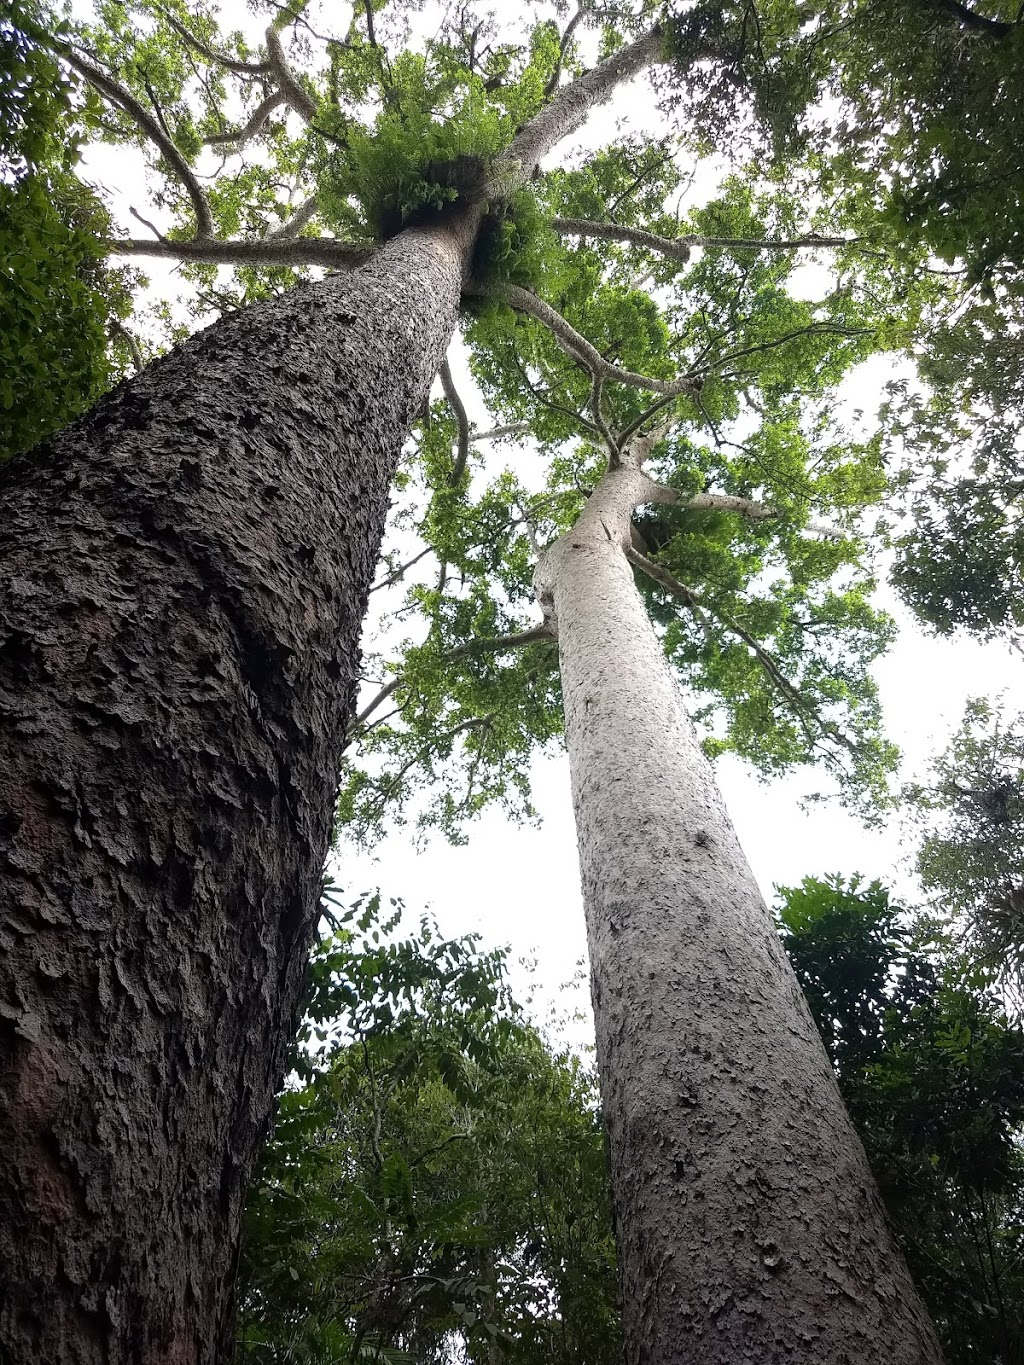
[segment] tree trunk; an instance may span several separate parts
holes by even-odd
[[[231,1287],[246,1179],[263,1136],[293,1028],[328,842],[338,763],[359,673],[358,636],[400,447],[448,347],[476,220],[473,215],[397,238],[367,265],[225,318],[121,387],[54,441],[0,469],[0,1279],[0,1360],[16,1365],[212,1362],[231,1348]]]
[[[632,508],[650,499],[651,483],[635,468],[607,473],[576,526],[548,552],[539,575],[541,603],[556,619],[591,960],[599,1071],[609,1139],[627,1350],[629,1365],[738,1365],[742,1361],[796,1365],[934,1365],[942,1359],[930,1325],[891,1235],[863,1150],[845,1112],[826,1054],[721,801],[625,558]]]

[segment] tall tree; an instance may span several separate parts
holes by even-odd
[[[280,1068],[328,833],[328,803],[358,670],[355,635],[401,443],[439,368],[458,424],[458,453],[427,431],[440,585],[422,604],[461,627],[460,658],[499,657],[510,641],[484,633],[509,605],[500,592],[448,592],[448,569],[481,543],[462,506],[472,435],[443,357],[462,293],[472,298],[475,365],[496,406],[549,443],[583,432],[581,455],[556,466],[550,546],[539,579],[546,620],[514,634],[549,655],[557,618],[596,945],[615,938],[619,921],[606,896],[611,856],[637,829],[591,796],[632,773],[631,812],[641,818],[637,716],[683,740],[689,733],[630,582],[629,559],[649,577],[658,612],[674,597],[689,613],[665,638],[726,719],[711,744],[758,755],[768,770],[822,751],[857,785],[877,790],[891,761],[864,666],[890,630],[865,604],[857,544],[807,527],[810,509],[858,506],[881,487],[874,456],[832,438],[826,394],[847,365],[874,345],[884,273],[821,214],[808,220],[786,196],[774,214],[734,193],[712,212],[683,223],[664,211],[675,148],[618,145],[592,157],[582,179],[540,172],[543,156],[624,79],[670,56],[684,91],[721,58],[712,33],[647,22],[646,5],[616,28],[582,12],[563,31],[541,22],[512,44],[462,10],[420,54],[384,40],[383,19],[407,20],[405,6],[361,9],[345,37],[321,40],[302,12],[280,11],[255,50],[181,8],[105,6],[99,27],[50,44],[108,103],[110,136],[149,147],[175,226],[114,249],[190,263],[210,303],[232,314],[114,395],[85,422],[8,471],[12,583],[5,666],[23,696],[7,712],[17,753],[7,769],[8,859],[20,905],[8,984],[12,1085],[43,1100],[9,1114],[6,1262],[16,1287],[0,1329],[45,1357],[73,1339],[84,1359],[145,1349],[205,1360],[228,1338],[227,1295],[241,1192]],[[632,848],[619,900],[639,927],[644,906],[661,903],[660,941],[623,933],[621,965],[638,983],[659,962],[659,1034],[675,1065],[691,1064],[701,1121],[666,1108],[666,1079],[635,1027],[618,1035],[612,955],[594,954],[620,1214],[631,1355],[791,1349],[791,1358],[933,1359],[935,1348],[900,1261],[892,1255],[867,1171],[722,812],[685,805],[706,782],[691,745],[658,771],[706,879],[699,897],[681,891],[687,848],[670,840],[661,902]],[[472,678],[465,718],[423,742],[413,723],[376,731],[406,753],[377,794],[391,800],[418,757],[466,752],[473,783],[517,733]],[[599,675],[573,671],[601,614],[651,661],[650,689],[601,708],[604,756],[589,755],[588,707]],[[710,979],[738,989],[716,1045],[694,1050],[672,996],[671,959],[689,942],[712,955],[689,965],[700,1013]],[[667,1296],[684,1228],[701,1221],[701,1194],[729,1200],[746,1248],[709,1239],[701,1292]],[[760,1114],[790,1133],[804,1121],[791,1078],[799,1076],[828,1141],[794,1137],[800,1160],[750,1161]],[[783,285],[794,252],[828,246],[838,254],[838,284],[810,303]],[[645,475],[662,418],[685,419],[679,458],[657,490]],[[206,190],[195,169],[202,142],[252,154]],[[600,601],[571,584],[575,529],[610,588]],[[704,915],[731,905],[742,964],[730,979],[725,940],[703,932]],[[33,1311],[35,1284],[69,1263],[68,1291],[44,1322]],[[356,268],[239,310],[309,266]],[[285,48],[289,30],[323,46],[320,68],[297,73]],[[693,1178],[694,1197],[661,1222],[650,1192]],[[523,743],[505,749],[488,795],[518,783]],[[740,1126],[722,1049],[747,1058]],[[651,497],[685,519],[634,528],[631,514]],[[623,1079],[632,1064],[649,1079],[647,1131]],[[583,75],[573,42],[590,28],[605,58]],[[535,654],[524,677],[493,675],[499,689],[554,676]],[[781,524],[782,583],[756,581],[779,564],[765,544]],[[415,693],[415,658],[382,691]],[[185,1181],[192,1192],[161,1224],[152,1216]],[[719,1152],[689,1137],[702,1123],[725,1139]],[[522,550],[507,566],[514,605],[525,567]],[[374,785],[364,774],[345,794],[346,812]],[[823,1286],[804,1269],[812,1256],[834,1270]],[[530,723],[549,734],[558,726],[542,703]],[[506,483],[487,504],[508,523]],[[807,1311],[793,1320],[785,1286],[795,1286]],[[707,150],[707,119],[690,136],[690,151]],[[220,264],[239,267],[229,290],[214,278]],[[104,1217],[68,1218],[76,1197]],[[243,122],[223,97],[237,79]],[[113,1095],[114,1117],[83,1095]],[[763,986],[763,1033],[749,1013]],[[54,588],[54,563],[75,565]]]
[[[927,780],[909,784],[904,791],[917,836],[916,867],[926,893],[966,932],[975,956],[994,972],[1019,1005],[1024,999],[1024,724],[1021,716],[1004,705],[975,697],[968,705],[960,728],[933,762]]]
[[[702,698],[711,749],[751,753],[767,771],[822,753],[847,783],[875,793],[893,754],[877,733],[877,707],[865,666],[887,640],[890,624],[867,606],[861,544],[841,523],[878,488],[874,448],[841,440],[828,403],[832,386],[874,341],[878,320],[848,280],[815,306],[790,290],[791,260],[763,246],[775,237],[745,186],[734,184],[700,214],[700,226],[733,244],[659,280],[665,316],[687,320],[665,336],[635,281],[632,255],[587,274],[587,247],[564,273],[560,347],[535,326],[539,307],[513,287],[495,287],[471,334],[479,345],[477,371],[501,421],[524,420],[551,456],[541,488],[505,474],[480,492],[451,493],[450,448],[473,438],[453,392],[454,422],[439,407],[423,453],[429,497],[420,526],[442,569],[410,589],[402,609],[425,617],[426,639],[409,645],[359,719],[369,759],[350,773],[342,817],[367,831],[415,789],[418,771],[447,779],[420,819],[451,831],[490,798],[521,805],[529,745],[556,732],[564,708],[587,912],[602,1094],[610,1143],[628,1360],[732,1360],[744,1349],[808,1359],[938,1359],[938,1349],[888,1234],[861,1148],[836,1096],[832,1076],[663,659],[665,651]],[[699,373],[700,384],[648,401],[604,371],[608,354],[580,343],[585,324],[637,372]],[[553,188],[562,217],[577,221],[594,172],[563,175]],[[638,569],[665,635],[659,642],[632,577]],[[535,591],[543,621],[523,619]]]
[[[283,1064],[313,927],[339,757],[358,675],[358,629],[401,444],[445,356],[486,199],[531,179],[542,156],[622,81],[662,53],[655,29],[559,90],[557,41],[538,77],[526,52],[518,75],[529,95],[521,129],[470,107],[452,136],[482,121],[486,156],[451,154],[409,192],[385,135],[363,139],[372,172],[391,174],[392,212],[408,222],[361,266],[228,316],[114,392],[85,418],[2,470],[4,576],[0,696],[4,760],[0,800],[4,876],[0,1224],[0,1350],[15,1359],[211,1361],[230,1349],[232,1279],[243,1193]],[[268,29],[261,58],[216,53],[208,24],[176,40],[175,58],[162,64],[163,41],[183,27],[160,14],[158,40],[134,31],[128,13],[112,9],[88,56],[79,37],[49,42],[113,107],[118,134],[147,139],[173,177],[192,228],[169,254],[218,257],[216,212],[237,214],[237,199],[204,193],[188,161],[191,131],[178,103],[186,61],[268,79],[278,100],[312,121],[319,103],[285,61],[277,27]],[[259,258],[303,259],[302,210]],[[445,87],[478,98],[481,83],[451,44],[440,44],[455,64]],[[365,259],[369,252],[332,240],[314,245],[329,265]],[[355,88],[382,54],[372,41],[355,51],[347,79]],[[139,37],[123,81],[104,62],[105,53]]]

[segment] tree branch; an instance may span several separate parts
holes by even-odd
[[[1020,18],[1010,22],[992,19],[982,15],[956,0],[928,0],[932,8],[938,9],[960,20],[969,30],[1000,39],[1007,37],[1019,24]]]
[[[509,284],[486,285],[470,282],[467,292],[499,299],[517,310],[528,314],[546,325],[566,352],[585,366],[594,377],[668,395],[695,394],[700,393],[701,383],[688,375],[670,381],[642,375],[623,369],[608,361],[559,313],[535,294],[519,286]]]
[[[580,22],[585,12],[584,6],[580,5],[577,11],[566,26],[561,38],[559,52],[555,67],[544,89],[544,100],[550,100],[557,90],[561,76],[565,56],[574,31]]]
[[[454,383],[447,357],[438,372],[446,398],[456,418],[458,429],[457,455],[447,480],[449,487],[457,488],[462,481],[468,460],[470,445],[470,425],[467,412]]]
[[[443,656],[441,662],[448,663],[475,653],[502,653],[543,641],[553,641],[554,637],[545,623],[522,632],[499,637],[474,639],[456,647]],[[404,684],[405,678],[400,673],[383,687],[354,720],[350,732],[350,736],[358,730],[375,710]]]
[[[266,38],[268,61],[282,93],[289,106],[296,111],[308,125],[317,115],[317,103],[306,90],[293,72],[287,59],[277,30],[272,26],[266,30]]]
[[[625,242],[666,255],[684,264],[688,262],[693,248],[719,247],[768,251],[791,251],[804,248],[849,246],[859,244],[863,238],[827,237],[813,233],[793,239],[753,239],[727,238],[688,234],[675,238],[667,238],[640,229],[623,226],[615,223],[576,218],[555,217],[549,225],[561,235],[598,238]]]
[[[181,182],[191,200],[196,220],[196,234],[198,238],[213,237],[215,229],[212,214],[205,195],[193,171],[183,155],[164,130],[160,123],[131,92],[105,70],[66,44],[51,39],[52,45],[65,61],[110,101],[127,113],[158,148]]]
[[[188,240],[148,239],[110,239],[105,245],[115,254],[173,258],[185,262],[294,266],[317,265],[335,269],[352,268],[362,264],[374,254],[374,248],[354,245],[332,238],[288,238],[268,236],[262,239],[240,240],[221,240],[197,238]]]
[[[235,150],[239,151],[254,137],[262,131],[274,109],[287,101],[282,90],[275,90],[260,103],[244,127],[221,134],[211,135],[204,140],[208,146],[235,144]]]
[[[165,9],[158,6],[158,11],[173,30],[192,48],[211,62],[237,74],[255,76],[268,74],[271,70],[269,62],[248,62],[217,51],[193,34]]]
[[[686,238],[672,239],[661,237],[643,230],[584,219],[555,217],[549,224],[559,234],[586,238],[590,237],[628,242],[672,257],[682,264],[687,263],[690,257],[690,247]]]
[[[479,442],[489,440],[496,440],[511,436],[518,436],[528,434],[532,428],[528,422],[520,422],[495,427],[480,433],[473,434],[473,442]]]
[[[657,494],[651,501],[680,506],[684,510],[696,510],[705,509],[735,512],[754,522],[776,519],[781,515],[778,509],[752,499],[738,496],[705,492],[692,495],[685,499],[675,490],[666,485],[654,484]],[[809,522],[801,529],[833,539],[842,539],[844,534],[842,530],[822,523]]]
[[[805,327],[797,329],[780,337],[732,351],[703,366],[699,373],[703,375],[714,371],[720,377],[735,377],[738,372],[722,372],[720,367],[745,356],[773,350],[794,340],[807,335],[832,335],[850,337],[870,335],[872,328],[853,328],[826,322],[814,322]]]
[[[370,593],[374,592],[392,585],[402,579],[407,571],[413,567],[428,555],[435,552],[434,547],[428,544],[420,553],[391,571],[388,575],[377,583],[373,584],[369,590]]]
[[[314,192],[286,219],[282,223],[265,234],[264,240],[287,240],[297,237],[304,227],[311,221],[318,209],[318,197]]]
[[[109,328],[110,334],[124,342],[128,349],[137,373],[142,371],[146,363],[139,344],[134,335],[117,319],[112,319]]]
[[[650,65],[667,58],[664,54],[664,39],[660,27],[655,27],[633,43],[621,48],[597,66],[561,89],[519,132],[499,161],[495,181],[504,189],[502,171],[511,172],[513,181],[518,185],[529,181],[540,162],[550,149],[581,126],[593,108],[607,100],[619,85],[627,81]]]

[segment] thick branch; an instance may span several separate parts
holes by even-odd
[[[110,334],[124,342],[128,349],[137,373],[142,371],[146,363],[137,339],[119,320],[113,319],[110,324]]]
[[[473,435],[473,441],[478,442],[490,440],[496,440],[511,436],[519,436],[528,434],[531,429],[530,424],[526,422],[520,422],[495,427]]]
[[[318,265],[333,269],[352,268],[363,263],[373,255],[373,248],[354,245],[330,238],[287,238],[269,236],[263,239],[222,241],[211,239],[194,239],[186,241],[159,239],[111,239],[106,246],[115,254],[172,258],[182,261],[233,265],[238,264],[298,266]]]
[[[268,74],[272,68],[268,62],[249,62],[235,58],[214,49],[187,29],[165,9],[159,7],[159,12],[172,29],[192,48],[211,62],[237,74],[256,76]]]
[[[519,184],[529,180],[545,155],[560,141],[578,129],[593,109],[611,97],[617,87],[654,63],[664,60],[664,41],[661,29],[656,27],[635,42],[623,47],[596,67],[562,88],[520,131],[500,160],[499,167],[511,172]],[[502,185],[500,169],[496,180]]]
[[[318,196],[314,193],[309,196],[291,215],[278,226],[267,232],[264,240],[272,240],[277,241],[295,238],[310,221],[316,213],[318,208]]]
[[[544,98],[550,100],[557,90],[560,80],[566,53],[574,32],[585,12],[585,8],[581,5],[569,22],[561,38],[559,52],[555,67],[545,87]]]
[[[275,28],[271,26],[266,33],[268,59],[274,75],[289,106],[295,110],[306,123],[312,122],[317,112],[317,103],[298,80],[286,58],[280,38]]]
[[[708,509],[735,512],[754,522],[776,519],[780,516],[779,510],[755,500],[738,496],[704,492],[685,498],[675,490],[665,485],[651,483],[655,493],[650,501],[678,505],[685,510]],[[840,529],[821,523],[809,522],[801,529],[833,539],[842,539],[844,533]]]
[[[519,286],[507,284],[489,286],[472,283],[467,291],[500,299],[519,311],[529,314],[549,327],[561,346],[571,357],[584,365],[594,377],[668,395],[695,394],[700,392],[701,384],[688,375],[670,381],[642,375],[623,369],[608,361],[559,313],[536,295]]]
[[[287,101],[283,91],[275,90],[260,103],[244,127],[226,133],[209,136],[205,140],[208,145],[234,145],[238,152],[254,137],[262,131],[274,109]]]
[[[555,639],[546,624],[519,633],[498,637],[473,639],[453,649],[443,656],[442,662],[449,663],[476,653],[498,653],[507,652],[531,644]],[[359,729],[378,707],[398,690],[405,682],[403,675],[399,674],[383,687],[363,710],[356,717],[352,727],[353,732]]]
[[[140,101],[108,72],[70,47],[60,42],[54,42],[53,46],[66,62],[110,101],[127,113],[154,143],[182,183],[192,203],[196,219],[197,237],[213,237],[215,229],[210,207],[194,173],[183,155],[165,131],[159,120],[150,113]]]
[[[622,241],[670,256],[685,265],[691,256],[687,238],[669,239],[638,229],[584,219],[557,217],[551,220],[551,227],[562,235],[597,238]]]
[[[468,460],[470,444],[470,424],[466,409],[456,388],[447,359],[446,358],[439,371],[439,375],[446,398],[454,413],[458,428],[457,455],[447,481],[450,487],[457,488],[463,478]]]

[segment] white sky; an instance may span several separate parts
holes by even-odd
[[[542,816],[539,827],[515,827],[499,811],[489,811],[469,828],[469,846],[453,848],[436,839],[419,853],[412,847],[410,831],[396,831],[370,855],[346,848],[331,869],[344,890],[353,894],[378,885],[386,896],[402,897],[413,917],[429,905],[447,934],[479,931],[486,947],[507,942],[515,958],[535,958],[538,999],[572,1010],[586,1002],[585,989],[564,990],[586,950],[567,765],[564,755],[539,758],[535,765],[534,801]],[[905,857],[902,867],[897,816],[884,829],[868,830],[835,804],[800,810],[798,798],[818,785],[813,774],[796,775],[764,786],[740,761],[728,758],[718,763],[718,776],[738,833],[766,896],[771,898],[775,884],[792,885],[807,875],[856,872],[907,887]],[[880,600],[902,623],[898,643],[876,668],[889,734],[907,755],[907,772],[918,770],[959,723],[967,696],[1017,690],[1021,661],[1003,645],[983,645],[967,637],[951,641],[925,636],[887,593]],[[148,208],[139,159],[104,148],[88,156],[89,176],[110,191],[119,223],[135,236],[141,229],[125,212],[130,203],[161,225],[159,212]],[[606,142],[617,119],[657,136],[660,117],[640,85],[624,91],[589,124],[587,142]],[[172,270],[157,261],[138,262],[154,282],[150,296],[163,297],[180,292]],[[870,413],[878,398],[878,388],[868,376],[850,400]],[[239,3],[225,7],[233,23],[251,32],[254,21]],[[334,32],[343,32],[348,20],[336,13],[328,22]],[[513,981],[521,993],[527,989],[528,976],[517,969]],[[425,15],[436,18],[437,6],[429,5]],[[582,1042],[587,1029],[573,1031]]]

